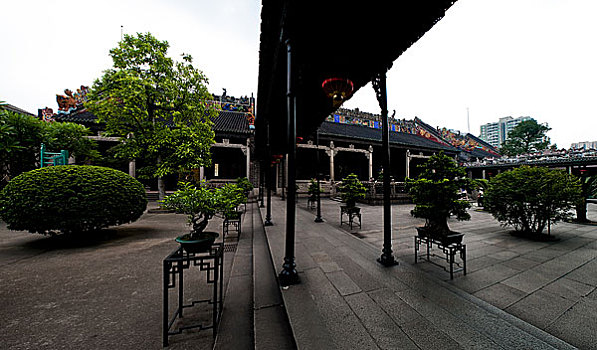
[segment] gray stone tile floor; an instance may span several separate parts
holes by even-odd
[[[496,307],[517,318],[582,349],[597,349],[597,226],[561,222],[551,226],[551,234],[560,240],[552,242],[537,242],[510,235],[511,228],[501,226],[489,213],[481,211],[473,204],[470,221],[449,220],[451,229],[465,234],[463,243],[467,245],[467,274],[457,273],[452,281],[449,274],[437,266],[424,262],[414,263],[414,243],[415,227],[423,224],[423,220],[410,216],[411,205],[392,205],[392,239],[394,255],[400,263],[431,278],[456,288]],[[329,251],[342,252],[342,246],[324,250],[325,243],[318,239],[314,245],[302,237],[330,236],[329,228],[316,225],[326,225],[366,243],[381,254],[383,239],[383,206],[358,205],[362,208],[362,228],[340,225],[339,202],[327,199],[322,200],[322,215],[326,224],[311,224],[306,217],[315,218],[315,210],[306,209],[306,199],[299,199],[297,234],[297,264],[306,280],[311,280],[313,266],[302,259],[304,252],[298,252],[316,245],[322,250],[309,253],[320,269],[317,283],[327,282],[338,291],[348,305],[338,305],[337,307],[361,308],[382,295],[385,286],[377,286],[367,290],[341,272],[351,267],[344,259],[341,263],[334,257],[328,259]],[[441,339],[447,329],[425,317],[425,296],[409,296],[415,298],[406,304],[413,309],[407,311],[409,327],[400,327],[412,342],[422,348],[443,348],[418,342],[412,330],[436,328],[441,332],[430,332]],[[597,221],[597,204],[589,204],[588,218]],[[372,321],[356,312],[367,330],[367,323],[386,323],[381,319]],[[460,347],[469,348],[473,344],[454,337],[447,337],[456,341]],[[397,280],[408,285],[409,280],[400,275]],[[371,265],[368,274],[376,263],[372,257],[367,257]],[[378,348],[387,348],[383,340],[377,343]],[[345,254],[352,258],[355,252],[346,249]],[[278,212],[284,202],[276,202],[275,207]],[[362,276],[357,272],[349,274],[354,279]],[[423,317],[426,321],[411,317],[413,313]],[[378,329],[370,329],[369,335],[377,334]],[[346,344],[347,339],[338,339],[338,344]],[[450,342],[438,341],[450,349]],[[484,342],[481,337],[473,348]],[[393,268],[386,268],[383,273],[389,273]],[[285,217],[279,212],[273,218],[281,217]],[[486,343],[491,349],[497,344]],[[321,279],[324,275],[328,277],[326,282]],[[403,325],[399,320],[395,319],[396,324]],[[278,238],[267,235],[274,241]],[[388,315],[396,314],[385,310]]]
[[[296,260],[302,283],[280,291],[285,304],[279,305],[274,276],[281,268],[285,238],[285,202],[273,198],[273,226],[266,228],[264,238],[257,234],[266,210],[248,206],[253,213],[244,217],[243,232],[236,253],[227,253],[225,260],[226,299],[220,334],[215,342],[210,332],[186,332],[171,338],[171,349],[182,349],[241,348],[292,348],[294,343],[279,340],[292,335],[301,349],[478,349],[564,349],[568,348],[597,349],[597,227],[565,223],[552,226],[552,234],[560,238],[558,242],[531,242],[512,236],[487,213],[472,210],[472,221],[450,223],[452,230],[463,232],[468,256],[468,274],[457,273],[452,281],[442,268],[425,262],[414,264],[414,229],[423,222],[410,216],[411,205],[392,206],[393,248],[399,265],[387,269],[376,262],[382,247],[382,206],[363,206],[362,229],[339,226],[339,202],[323,200],[323,224],[314,223],[315,212],[306,209],[306,199],[301,199],[297,213]],[[161,260],[177,246],[172,238],[187,230],[184,216],[171,214],[145,214],[138,222],[107,230],[97,238],[70,243],[21,232],[10,232],[0,221],[0,349],[161,349],[162,286]],[[207,289],[198,287],[204,277],[196,276],[188,279],[188,293],[206,294]],[[285,309],[293,329],[274,328],[286,319],[279,313]],[[597,222],[597,205],[590,203],[589,218]],[[221,232],[221,221],[216,219],[210,224],[212,229]],[[268,267],[270,253],[274,268]]]

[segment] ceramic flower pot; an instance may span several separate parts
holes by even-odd
[[[189,234],[182,235],[176,238],[176,242],[180,243],[183,249],[188,253],[199,253],[204,252],[209,250],[219,235],[217,232],[203,232],[198,238],[192,239]]]

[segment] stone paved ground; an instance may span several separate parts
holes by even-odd
[[[554,242],[536,242],[509,235],[511,229],[502,227],[486,212],[471,210],[472,220],[462,222],[450,221],[451,230],[465,233],[464,242],[467,246],[467,275],[457,274],[454,280],[450,281],[449,274],[436,266],[428,263],[414,264],[414,242],[415,228],[424,222],[409,215],[412,205],[393,205],[393,248],[395,256],[405,263],[410,264],[475,296],[572,344],[585,349],[597,349],[597,226],[562,223],[553,226],[550,232],[561,240]],[[382,206],[361,205],[363,214],[362,228],[349,229],[347,225],[342,226],[343,230],[381,249],[383,241]],[[339,203],[324,199],[322,207],[322,216],[330,224],[339,225]],[[589,204],[589,219],[597,221],[597,204]],[[306,210],[305,202],[301,201],[301,210]]]
[[[307,327],[292,329],[294,336],[304,331],[308,340],[318,348],[336,344],[366,345],[375,348],[391,348],[398,343],[423,349],[466,348],[528,348],[529,343],[544,348],[561,348],[566,345],[545,337],[529,326],[478,305],[470,295],[480,298],[580,348],[595,349],[597,298],[596,227],[558,223],[552,233],[562,239],[558,242],[529,242],[511,236],[486,213],[472,211],[473,221],[450,223],[453,229],[466,233],[469,256],[467,277],[458,274],[452,282],[444,271],[428,263],[413,264],[413,237],[420,220],[410,217],[408,205],[393,206],[394,250],[402,265],[392,269],[381,268],[371,257],[381,250],[381,207],[364,206],[363,228],[351,230],[338,224],[339,203],[324,199],[323,214],[326,224],[312,223],[313,214],[300,205],[296,259],[305,283],[283,292],[299,301],[286,306],[290,316],[308,321]],[[138,222],[108,230],[99,238],[71,243],[22,232],[10,232],[0,222],[0,349],[161,349],[162,283],[161,259],[178,246],[172,238],[187,230],[184,216],[171,214],[146,214]],[[273,249],[284,244],[283,227],[284,203],[275,198],[274,226],[267,230],[268,242],[253,240],[248,232],[239,245],[241,264],[232,263],[232,254],[227,255],[225,271],[228,292],[253,293],[254,316],[251,305],[237,305],[242,299],[238,295],[227,300],[224,307],[221,348],[232,343],[253,345],[252,335],[264,335],[253,344],[282,344],[267,332],[284,317],[267,317],[280,307],[273,292],[259,293],[276,280],[261,276],[270,282],[251,282],[256,267],[263,273],[265,261],[255,264],[255,259],[264,255],[266,243],[273,250],[274,275],[281,265],[280,252]],[[208,349],[214,345],[210,332],[190,332],[171,338],[171,349]],[[201,283],[188,283],[188,293],[205,293]],[[250,216],[253,229],[260,229],[258,212]],[[597,221],[596,205],[591,205],[589,217]],[[221,222],[214,220],[211,225],[214,230],[221,231]],[[255,256],[248,246],[252,244],[259,252]],[[324,329],[337,331],[333,339]],[[397,328],[387,328],[384,322],[392,322]],[[246,268],[252,258],[254,268]],[[338,334],[348,334],[339,340]]]
[[[145,214],[137,222],[106,230],[99,237],[72,242],[47,238],[41,235],[7,230],[4,223],[0,221],[0,349],[160,349],[162,345],[162,260],[178,246],[173,237],[188,231],[185,215],[169,214]],[[211,331],[192,332],[172,337],[170,349],[210,349],[214,345]],[[206,298],[211,290],[205,287],[204,275],[185,273],[185,302]],[[197,320],[210,320],[210,313],[197,309],[186,312],[187,316],[195,316]],[[208,228],[221,232],[221,221],[215,219]],[[230,277],[230,254],[225,262],[225,276]],[[170,293],[171,311],[174,306],[174,294]]]

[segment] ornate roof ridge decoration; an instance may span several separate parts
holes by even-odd
[[[416,116],[412,119],[398,118],[390,118],[389,122],[391,131],[416,135],[444,145],[450,145],[461,150],[468,152],[478,149],[494,155],[499,156],[497,150],[489,145],[470,134],[463,135],[458,132],[453,131],[446,128],[432,127]],[[376,129],[381,129],[381,116],[377,114],[365,112],[355,109],[340,108],[327,117],[325,121],[334,123],[354,125],[358,125]]]
[[[87,100],[87,94],[89,91],[89,87],[82,85],[73,93],[71,90],[67,89],[64,90],[65,95],[61,95],[57,94],[56,99],[58,106],[57,114],[70,114],[71,112],[78,111],[84,109],[84,104]]]

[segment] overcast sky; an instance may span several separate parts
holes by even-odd
[[[388,102],[390,111],[396,109],[397,117],[411,119],[416,115],[431,125],[460,130],[478,135],[480,125],[508,116],[530,116],[553,128],[547,135],[560,147],[568,147],[574,141],[597,141],[597,21],[593,18],[597,12],[597,0],[458,0],[439,23],[395,62],[388,74]],[[112,63],[108,53],[120,39],[122,25],[126,34],[149,31],[160,40],[166,40],[171,44],[170,55],[175,58],[184,52],[194,56],[196,66],[208,76],[210,92],[220,94],[225,87],[229,95],[242,96],[257,92],[260,12],[260,1],[251,0],[93,1],[19,1],[3,1],[0,25],[1,50],[0,59],[0,99],[34,113],[46,106],[57,109],[55,96],[67,89],[75,90],[81,85],[91,85]],[[359,91],[344,106],[379,113],[379,109],[372,87],[368,85]]]

